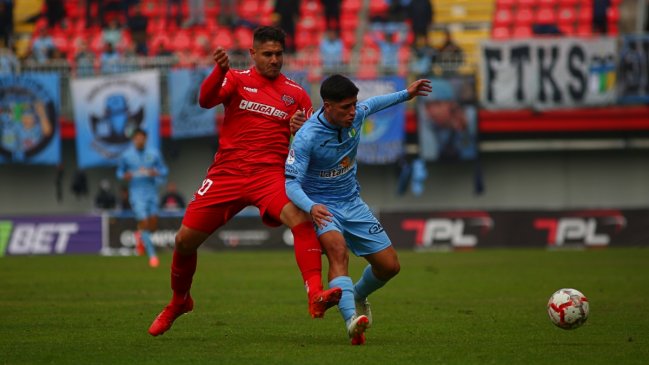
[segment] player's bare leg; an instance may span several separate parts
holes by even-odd
[[[207,238],[209,234],[200,231],[194,230],[182,225],[175,238],[175,247],[171,270],[171,285],[173,292],[173,296],[171,301],[156,318],[151,325],[148,331],[151,335],[156,336],[160,335],[170,329],[176,318],[185,313],[190,312],[193,308],[194,303],[191,297],[190,292],[191,285],[196,268],[197,256],[197,249]]]
[[[313,224],[308,214],[302,211],[293,204],[289,202],[282,209],[280,216],[280,220],[291,229],[294,236],[294,251],[297,263],[302,275],[307,292],[309,303],[309,312],[312,318],[322,318],[327,310],[338,303],[342,294],[341,288],[333,287],[327,290],[323,290],[322,281],[322,264],[321,260],[322,250],[313,228]]]

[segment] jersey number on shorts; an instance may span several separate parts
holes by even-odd
[[[213,181],[209,179],[205,179],[202,183],[202,185],[200,189],[196,192],[200,195],[203,196],[212,185],[213,183]]]

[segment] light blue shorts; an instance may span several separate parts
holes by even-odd
[[[131,207],[133,211],[137,221],[141,221],[153,216],[157,216],[159,211],[159,199],[157,195],[150,195],[146,196],[139,196],[136,198],[131,197],[130,200]]]
[[[364,201],[359,197],[350,202],[343,202],[331,204],[326,204],[327,208],[333,215],[332,220],[323,228],[316,227],[316,233],[318,237],[326,232],[334,230],[342,233],[345,239],[348,248],[357,256],[364,256],[381,251],[391,246],[391,242],[384,230],[382,226]]]

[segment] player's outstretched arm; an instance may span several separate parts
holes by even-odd
[[[429,94],[432,90],[431,81],[426,79],[419,79],[410,84],[407,89],[408,95],[408,100],[410,100],[416,96],[425,96]]]

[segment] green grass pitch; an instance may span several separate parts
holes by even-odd
[[[144,258],[84,256],[6,257],[0,260],[0,364],[382,364],[646,364],[649,360],[649,248],[611,249],[590,251],[492,250],[445,253],[421,253],[399,251],[403,270],[392,282],[371,297],[375,324],[367,333],[367,345],[351,347],[337,309],[332,308],[322,320],[313,320],[308,316],[305,295],[292,252],[201,252],[192,292],[196,303],[193,313],[179,318],[171,330],[156,339],[146,333],[148,326],[169,299],[169,254],[161,256],[161,268],[149,269]],[[583,327],[569,332],[555,327],[548,319],[545,307],[550,294],[563,286],[579,289],[590,299],[590,318]],[[351,257],[350,272],[356,280],[365,264],[363,260]]]

